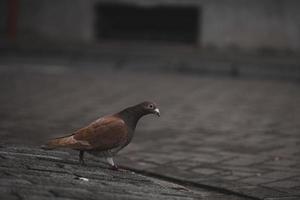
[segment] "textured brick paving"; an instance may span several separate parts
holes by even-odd
[[[186,200],[191,199],[234,199],[238,200],[242,199],[229,195],[203,190],[198,190],[195,192],[186,187],[160,180],[139,175],[132,172],[123,170],[118,172],[109,170],[103,162],[89,157],[88,166],[80,166],[75,158],[74,154],[64,151],[56,151],[46,152],[40,149],[18,146],[14,147],[0,147],[0,199],[7,200],[13,199],[22,200],[26,199],[30,200],[35,199],[60,199],[64,200],[71,199],[143,199],[182,199]]]
[[[125,149],[117,159],[118,163],[130,168],[196,184],[233,191],[260,199],[300,199],[300,181],[300,87],[299,83],[282,81],[217,78],[208,78],[192,76],[120,71],[98,69],[93,67],[69,67],[65,65],[54,65],[50,63],[42,65],[38,64],[28,64],[23,66],[10,64],[1,66],[0,81],[1,96],[0,101],[0,136],[3,143],[12,144],[41,144],[48,138],[70,132],[84,125],[100,116],[117,111],[124,107],[146,99],[154,99],[160,106],[162,116],[158,119],[153,116],[145,117],[138,126],[136,136],[132,144]],[[111,62],[98,65],[110,66]]]

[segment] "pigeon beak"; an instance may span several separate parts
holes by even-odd
[[[156,108],[155,110],[154,108],[154,113],[158,116],[160,116],[160,112],[158,108]]]

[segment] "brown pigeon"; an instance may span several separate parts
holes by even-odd
[[[131,107],[129,107],[115,114],[109,116],[105,116],[100,118],[88,125],[74,132],[73,134],[54,139],[48,142],[44,149],[66,148],[70,148],[75,150],[79,150],[79,163],[84,164],[83,156],[84,158],[84,152],[86,152],[94,155],[98,155],[106,157],[107,161],[113,169],[117,170],[118,169],[113,160],[113,156],[122,149],[129,144],[133,137],[138,120],[143,116],[149,114],[155,114],[160,117],[160,112],[155,103],[147,101],[141,103]]]

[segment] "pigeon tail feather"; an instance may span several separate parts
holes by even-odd
[[[47,150],[51,150],[56,148],[60,148],[67,147],[77,142],[74,140],[73,135],[70,136],[62,137],[50,140],[46,145],[42,146],[43,149]]]

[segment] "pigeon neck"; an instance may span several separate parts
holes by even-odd
[[[141,117],[145,115],[145,113],[138,107],[135,106],[127,108],[117,114],[125,121],[125,122],[128,126],[134,130],[135,130],[137,123]]]

